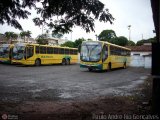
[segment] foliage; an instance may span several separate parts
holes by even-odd
[[[149,42],[156,42],[156,35],[155,37],[147,39]]]
[[[75,48],[77,48],[81,45],[83,41],[87,41],[83,38],[78,38],[80,39],[75,40],[74,45]]]
[[[122,36],[114,38],[113,37],[110,41],[111,43],[122,46],[126,46],[128,42],[128,39],[126,37]]]
[[[35,40],[38,42],[36,43],[44,45],[48,44],[48,40],[46,39],[39,38]]]
[[[52,31],[52,37],[57,38],[62,38],[63,36],[63,34],[59,33],[54,33],[56,32]]]
[[[48,44],[48,38],[47,34],[42,34],[38,36],[36,40],[38,44],[44,44],[42,45]]]
[[[22,27],[16,19],[21,19],[19,18],[26,19],[31,14],[26,8],[28,7],[29,9],[34,8],[37,12],[37,14],[40,14],[41,18],[34,18],[33,20],[36,26],[37,25],[42,25],[47,24],[50,28],[54,28],[54,32],[66,33],[70,32],[72,27],[76,25],[81,27],[86,30],[86,32],[94,31],[94,24],[95,20],[97,20],[107,22],[109,21],[111,24],[114,19],[110,13],[109,14],[109,10],[104,8],[104,4],[98,0],[42,0],[44,1],[38,0],[6,0],[1,0],[0,3],[0,24],[8,23],[10,25],[21,30],[22,30]],[[38,7],[41,3],[42,7]],[[55,15],[56,19],[52,19]]]
[[[136,45],[133,41],[129,40],[127,44],[127,46],[135,46]]]
[[[152,38],[151,38],[144,40],[145,39],[137,41],[136,45],[139,46],[144,45],[142,44],[147,43],[156,42],[156,37]]]
[[[17,39],[18,38],[18,34],[17,34],[13,32],[5,32],[4,35],[8,42],[9,40],[10,42],[14,39]]]
[[[69,47],[74,48],[74,42],[70,41],[68,41],[60,45],[63,47]]]
[[[111,30],[103,30],[99,35],[98,37],[100,41],[106,41],[110,42],[111,39],[116,38],[116,34],[115,31]]]
[[[48,37],[48,35],[46,34],[41,34],[36,37],[42,39],[47,39]]]
[[[126,37],[122,36],[117,37],[115,31],[113,30],[103,30],[99,35],[98,37],[100,41],[105,41],[118,45],[123,46],[130,45],[134,45],[136,44],[132,41],[128,41],[128,39]]]
[[[93,39],[88,38],[87,41],[93,41]]]
[[[145,42],[145,40],[140,40],[138,41],[137,41],[136,45],[139,46],[143,45]]]
[[[16,19],[17,18],[21,19],[19,18],[25,19],[29,17],[27,16],[31,14],[26,10],[23,8],[29,6],[29,7],[33,7],[34,3],[29,0],[27,3],[27,0],[23,0],[23,2],[20,2],[20,0],[1,0],[0,3],[0,24],[8,23],[6,24],[13,26],[14,26],[14,27],[19,29],[22,30],[22,27]]]
[[[24,31],[20,32],[21,39],[22,37],[25,41],[26,36],[28,38],[30,38],[32,33],[30,32],[32,31],[27,30],[29,31]]]

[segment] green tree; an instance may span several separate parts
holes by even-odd
[[[10,25],[21,30],[22,30],[22,27],[17,20],[21,18],[24,19],[29,18],[27,17],[31,14],[28,9],[27,11],[25,8],[29,8],[30,9],[34,8],[37,12],[37,14],[40,14],[41,18],[34,18],[33,20],[35,23],[35,25],[40,25],[45,24],[49,26],[51,28],[53,28],[54,32],[56,32],[67,33],[71,31],[71,28],[75,26],[79,26],[86,30],[86,32],[94,31],[94,24],[95,20],[97,20],[107,22],[109,21],[111,24],[114,19],[110,13],[109,14],[109,10],[104,8],[104,4],[98,0],[42,0],[44,1],[38,0],[6,0],[1,0],[0,3],[0,24],[8,23]],[[54,16],[58,18],[56,19],[52,19]],[[39,7],[39,4],[43,5],[41,6],[43,7]]]
[[[129,40],[127,44],[127,46],[135,46],[136,45],[133,41]]]
[[[45,39],[40,38],[36,39],[36,42],[39,44],[45,45],[48,44],[48,40],[46,39]]]
[[[20,32],[20,37],[25,40],[24,41],[25,43],[26,39],[30,38],[32,33],[30,32],[32,31],[27,30],[29,31],[24,31]]]
[[[70,41],[66,41],[66,42],[60,45],[63,47],[69,47],[74,48],[74,42]]]
[[[111,39],[116,38],[116,34],[115,31],[111,30],[104,30],[99,34],[98,39],[101,41],[106,41],[110,42]]]
[[[63,36],[63,34],[61,33],[55,33],[53,30],[52,33],[52,37],[57,38],[62,38]]]
[[[32,33],[30,33],[32,32],[28,30],[27,32],[26,30],[26,37],[29,38],[30,38]]]
[[[144,40],[140,40],[138,41],[137,41],[136,45],[139,46],[143,45],[144,44]]]
[[[87,41],[93,41],[93,39],[89,38],[88,37]]]
[[[128,42],[128,39],[126,37],[122,36],[114,38],[113,37],[110,41],[111,43],[122,46],[126,46]]]
[[[40,36],[39,34],[37,38],[46,39],[48,38],[48,35],[46,34],[40,34]]]
[[[156,35],[155,37],[147,39],[149,42],[156,42]]]
[[[18,38],[18,34],[17,34],[13,32],[5,32],[5,34],[4,34],[6,38],[7,42],[11,43],[12,41],[13,40]]]
[[[149,43],[156,42],[156,37],[152,37],[154,38],[150,38],[145,40],[145,39],[137,41],[136,45],[139,46],[143,45],[145,43]]]
[[[46,34],[40,34],[42,35],[38,35],[37,39],[36,37],[36,42],[39,44],[44,44],[42,45],[48,44],[48,35]]]
[[[83,41],[87,41],[83,38],[78,38],[80,39],[75,40],[74,45],[75,48],[77,48],[81,45]]]

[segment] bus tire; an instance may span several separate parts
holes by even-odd
[[[123,66],[124,69],[126,69],[126,61]]]
[[[111,68],[111,63],[109,63],[108,66],[107,71],[111,71],[112,67]]]
[[[66,65],[66,59],[63,58],[62,61],[62,65]]]
[[[35,66],[40,66],[41,64],[41,60],[40,59],[36,59],[35,62]]]
[[[66,59],[66,64],[69,65],[70,65],[70,59]]]

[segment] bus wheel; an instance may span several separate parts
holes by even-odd
[[[41,64],[41,63],[40,59],[36,59],[35,64],[35,66],[40,66]]]
[[[66,59],[63,59],[62,61],[62,65],[66,65]]]
[[[70,65],[70,59],[66,59],[66,64],[69,65]]]
[[[111,68],[111,63],[109,63],[108,66],[107,71],[111,71],[112,67]]]
[[[124,69],[126,69],[126,61],[123,66]]]

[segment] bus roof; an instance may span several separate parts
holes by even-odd
[[[97,42],[110,45],[121,48],[128,50],[132,50],[126,47],[121,46],[107,42],[108,41],[82,41],[85,42]]]
[[[26,45],[31,45],[38,46],[51,47],[60,48],[64,48],[75,49],[79,49],[77,48],[64,47],[51,45],[45,45],[39,44],[27,43],[17,43],[19,44]]]

